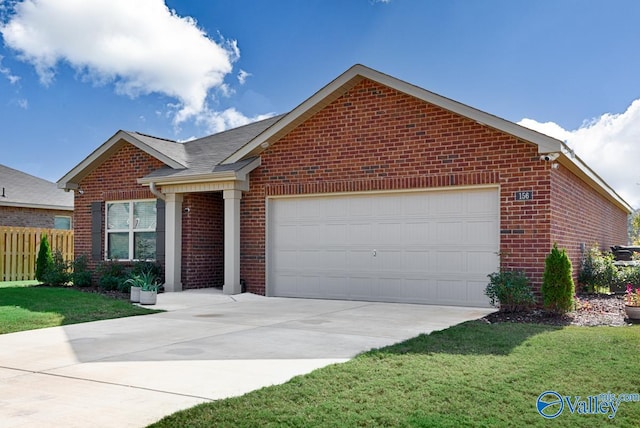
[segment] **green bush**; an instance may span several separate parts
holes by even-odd
[[[620,284],[625,279],[620,277],[620,272],[614,264],[614,258],[612,253],[602,253],[595,243],[585,254],[582,259],[581,268],[578,275],[578,283],[581,285],[582,291],[589,293],[607,292],[610,288]]]
[[[100,264],[98,268],[99,282],[100,287],[105,290],[111,291],[115,290],[122,291],[128,290],[128,285],[125,285],[128,275],[123,264],[113,261],[107,261]]]
[[[88,258],[84,255],[80,255],[73,261],[72,265],[73,271],[71,275],[71,280],[74,286],[81,287],[87,287],[91,286],[91,273],[88,269]]]
[[[55,286],[60,286],[65,285],[70,282],[71,278],[70,267],[70,263],[65,260],[60,250],[56,250],[53,255],[52,263],[47,268],[43,276],[43,281],[47,284]]]
[[[131,269],[131,276],[136,275],[146,275],[151,274],[154,278],[158,279],[162,278],[162,269],[161,265],[157,262],[144,261],[140,261],[134,263]]]
[[[543,304],[546,309],[556,313],[564,313],[573,310],[574,306],[574,296],[575,292],[572,274],[572,264],[564,249],[559,250],[556,243],[545,260],[545,267],[541,291],[543,298]]]
[[[499,307],[500,310],[506,312],[513,312],[527,310],[533,306],[536,301],[530,286],[529,280],[523,271],[500,271],[488,275],[489,279],[489,283],[485,290],[485,294],[489,297],[491,305]]]
[[[53,263],[53,258],[47,235],[43,234],[40,241],[40,246],[38,254],[36,261],[36,269],[35,276],[38,281],[42,282],[46,282],[44,276],[47,271]]]

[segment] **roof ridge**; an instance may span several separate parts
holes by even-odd
[[[256,121],[250,122],[246,124],[231,128],[215,133],[207,135],[191,140],[185,142],[185,144],[191,143],[208,138],[225,134],[230,132],[239,130],[246,127],[255,125],[263,122],[269,120],[273,120],[274,118],[278,118],[286,115],[289,112],[283,113],[272,116]]]
[[[133,131],[131,132],[142,136],[143,136],[156,139],[174,143],[180,143],[178,141],[167,138],[159,137],[144,133],[137,131]]]

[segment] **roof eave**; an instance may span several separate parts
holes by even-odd
[[[123,143],[129,143],[169,166],[176,169],[182,168],[186,168],[187,166],[167,156],[140,140],[130,133],[125,131],[119,130],[110,138],[82,161],[64,176],[57,181],[58,188],[69,190],[77,189],[80,181],[116,151],[118,150]]]
[[[40,209],[49,210],[72,211],[74,210],[74,206],[43,204],[24,203],[18,202],[6,202],[0,201],[0,206],[6,207],[27,208]]]
[[[584,181],[600,194],[624,211],[630,214],[634,211],[633,207],[627,202],[612,188],[594,171],[589,167],[587,166],[585,162],[572,152],[567,154],[563,152],[558,159],[558,162]]]
[[[248,163],[248,164],[237,170],[233,170],[214,172],[203,174],[196,174],[178,177],[143,177],[138,179],[137,182],[142,185],[149,185],[154,182],[157,185],[170,185],[193,184],[209,182],[236,181],[246,181],[249,173],[261,165],[261,159],[259,157]]]

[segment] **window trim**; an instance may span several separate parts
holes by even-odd
[[[73,228],[73,217],[71,216],[58,215],[54,215],[54,229],[59,230],[72,230]],[[57,228],[55,223],[57,218],[64,219],[68,219],[69,221],[69,227],[67,228]]]
[[[105,260],[112,260],[125,262],[130,261],[156,261],[157,257],[157,248],[156,246],[155,257],[146,259],[138,259],[131,257],[135,255],[135,233],[154,232],[157,243],[157,225],[152,229],[136,229],[130,226],[134,223],[134,204],[142,202],[157,203],[156,199],[129,199],[125,200],[117,200],[105,201],[104,216],[104,225],[103,229],[105,234],[104,247],[104,256]],[[127,221],[129,227],[126,229],[109,229],[108,213],[109,213],[109,204],[129,204],[129,217]],[[124,233],[128,233],[128,258],[109,259],[109,234],[114,233]],[[156,223],[157,221],[157,210],[156,212]]]

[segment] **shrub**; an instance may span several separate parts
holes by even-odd
[[[47,235],[43,234],[40,241],[40,246],[38,254],[36,261],[36,269],[35,276],[37,280],[41,282],[45,282],[44,276],[46,272],[53,263],[53,258]]]
[[[523,271],[500,271],[488,275],[489,279],[489,283],[485,289],[485,293],[490,299],[490,303],[494,306],[498,306],[501,311],[508,312],[513,312],[527,310],[535,304],[535,298],[529,284],[529,280]]]
[[[58,286],[65,285],[71,280],[70,263],[65,260],[60,250],[56,250],[53,255],[52,261],[46,269],[43,275],[43,281],[49,285]]]
[[[575,292],[572,274],[572,267],[571,262],[564,249],[559,250],[556,243],[545,260],[545,267],[541,291],[543,298],[543,304],[546,309],[556,313],[564,313],[573,310],[574,306],[574,296]]]
[[[581,284],[583,291],[591,293],[608,291],[609,288],[619,282],[619,272],[614,263],[614,259],[613,254],[601,252],[595,243],[585,254],[582,260],[581,267],[578,276],[578,282]]]
[[[125,283],[127,276],[124,265],[120,263],[112,261],[107,261],[102,263],[101,263],[98,269],[100,287],[106,290],[111,291],[116,290],[121,291],[125,291],[129,288]]]
[[[73,271],[71,275],[71,280],[74,286],[81,287],[87,287],[91,285],[91,273],[88,269],[88,261],[86,255],[80,255],[73,261],[72,265]]]
[[[131,270],[131,276],[136,275],[145,275],[150,274],[157,279],[162,278],[162,269],[160,264],[156,262],[144,261],[140,261],[134,263]]]

